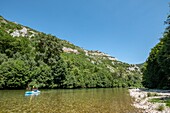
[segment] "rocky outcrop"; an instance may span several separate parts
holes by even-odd
[[[116,58],[109,55],[105,53],[101,52],[97,50],[98,51],[94,51],[90,50],[92,51],[84,50],[86,56],[95,57],[99,57],[104,59],[108,59],[112,61],[118,60]]]
[[[26,28],[24,27],[20,30],[16,30],[10,34],[11,36],[16,37],[23,36],[21,37],[27,36],[27,32],[28,33]]]
[[[72,53],[79,54],[78,50],[70,48],[64,47],[63,46],[62,50],[67,53]]]
[[[24,37],[31,37],[35,36],[36,33],[33,31],[31,31],[25,27],[21,27],[23,28],[20,30],[16,30],[9,34],[12,35],[10,36],[17,37],[21,36]],[[9,31],[8,30],[8,32],[9,32]]]

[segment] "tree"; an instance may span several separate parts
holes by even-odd
[[[148,58],[145,64],[144,71],[143,82],[144,86],[145,86],[149,88],[169,88],[170,90],[170,67],[169,69],[170,65],[170,16],[168,16],[166,23],[168,25],[163,36],[163,38],[161,38],[159,43],[152,49]]]

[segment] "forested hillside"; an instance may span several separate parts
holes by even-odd
[[[40,88],[82,88],[105,87],[141,87],[142,74],[138,66],[124,63],[109,55],[99,51],[92,51],[86,50],[74,45],[67,41],[58,38],[54,36],[37,31],[25,26],[9,21],[5,19],[1,15],[0,20],[0,89],[22,89],[33,85]]]
[[[148,58],[145,64],[144,65],[144,72],[143,83],[145,87],[152,88],[157,88],[170,89],[170,17],[169,15],[166,22],[165,22],[167,25],[167,27],[164,33],[162,38],[161,38],[159,43],[152,49]]]

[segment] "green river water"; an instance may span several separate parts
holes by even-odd
[[[132,106],[131,107],[132,101],[132,100],[127,89],[119,88],[102,88],[100,89],[66,89],[46,90],[40,90],[41,92],[39,95],[35,96],[36,95],[30,96],[25,96],[25,90],[0,90],[0,113],[138,113],[139,111]]]

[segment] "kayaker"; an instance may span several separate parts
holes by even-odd
[[[36,91],[39,89],[33,86],[32,91],[36,92]]]

